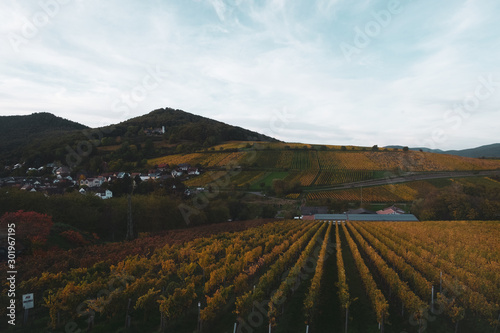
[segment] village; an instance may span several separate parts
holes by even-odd
[[[115,181],[129,177],[134,181],[164,181],[168,179],[178,179],[182,181],[201,174],[201,170],[186,163],[180,164],[176,166],[170,166],[167,164],[160,164],[151,169],[147,173],[131,172],[109,172],[96,175],[91,175],[84,172],[73,172],[68,166],[59,166],[53,162],[39,168],[26,168],[26,176],[13,176],[0,178],[0,187],[10,187],[29,192],[39,192],[48,196],[57,194],[61,195],[67,192],[77,191],[82,194],[92,193],[102,199],[108,199],[113,197],[113,193],[110,188]],[[25,166],[21,164],[17,164],[9,168],[9,170],[22,170]],[[187,188],[183,194],[190,195],[191,191]],[[197,191],[203,191],[203,188],[198,188]]]

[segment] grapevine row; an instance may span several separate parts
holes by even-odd
[[[427,304],[411,291],[407,283],[401,280],[397,273],[391,268],[387,264],[382,258],[362,237],[357,230],[353,227],[351,223],[347,224],[356,239],[375,266],[380,274],[402,302],[404,306],[417,315],[421,315],[423,311],[427,308]]]
[[[305,311],[307,321],[311,321],[313,315],[316,311],[316,306],[318,303],[320,291],[321,281],[323,276],[324,264],[328,250],[329,240],[330,235],[332,227],[332,223],[330,222],[325,235],[319,256],[317,261],[316,270],[309,289],[308,293],[305,298],[304,303],[304,313]]]
[[[458,270],[449,263],[445,264],[441,259],[411,242],[405,240],[406,249],[400,248],[396,244],[401,244],[402,240],[397,238],[394,234],[386,231],[382,231],[382,227],[371,225],[371,226],[378,229],[386,237],[379,237],[381,240],[397,253],[402,256],[417,269],[435,284],[439,284],[440,280],[440,271],[442,275],[443,284],[448,286],[457,297],[458,301],[462,304],[464,308],[468,309],[475,313],[491,320],[498,312],[499,308],[497,304],[488,302],[485,296],[476,291],[472,290],[470,286],[464,284],[457,276]],[[391,243],[387,239],[393,240]]]
[[[347,324],[349,316],[349,308],[352,301],[349,291],[349,287],[348,286],[345,272],[344,261],[343,262],[341,243],[339,231],[339,223],[337,220],[336,225],[336,250],[337,248],[336,258],[338,274],[338,293],[341,306],[345,310],[346,324],[345,330],[347,331]]]
[[[276,291],[272,295],[268,304],[268,315],[271,324],[274,324],[279,311],[279,306],[284,304],[298,287],[304,278],[304,271],[311,269],[307,266],[311,259],[312,252],[320,236],[324,231],[326,224],[323,223],[311,239],[290,271],[285,279],[281,283]]]
[[[464,232],[464,229],[472,231],[473,225],[469,222],[459,225],[460,231],[455,233],[452,228],[455,224],[449,225],[446,229],[441,227],[439,232],[427,223],[424,225],[419,225],[419,232],[416,232],[414,225],[408,225],[404,227],[405,234],[400,233],[401,227],[394,231],[400,236],[407,240],[414,239],[418,239],[421,247],[434,254],[442,258],[445,262],[449,261],[462,268],[469,273],[478,277],[482,277],[495,283],[497,287],[497,291],[489,290],[485,292],[499,295],[498,302],[500,299],[500,265],[494,251],[490,251],[497,244],[500,233],[496,230],[492,228],[488,234],[483,234],[480,239],[475,239],[468,233]],[[479,285],[472,280],[468,284],[475,285]]]
[[[236,298],[236,307],[235,314],[242,315],[250,311],[251,308],[254,301],[260,302],[271,292],[272,288],[276,286],[282,275],[292,262],[294,262],[299,254],[315,232],[319,229],[320,225],[316,223],[310,228],[282,254],[274,264],[270,266],[268,270],[261,276],[253,292],[249,291]]]
[[[430,300],[432,284],[410,265],[400,256],[390,249],[376,237],[364,228],[362,223],[352,223],[361,234],[380,254],[384,258],[397,269],[405,280],[410,282],[421,298],[429,302]]]
[[[357,247],[344,224],[341,224],[348,243],[350,249],[355,261],[356,266],[363,282],[366,292],[372,304],[373,310],[375,311],[378,323],[383,327],[384,325],[384,320],[387,320],[389,313],[388,311],[389,305],[385,297],[376,284]]]
[[[217,291],[215,292],[213,297],[206,295],[207,305],[201,312],[201,317],[203,320],[212,321],[221,310],[228,302],[228,298],[233,294],[240,295],[245,291],[249,289],[250,282],[259,271],[262,268],[274,261],[274,259],[288,248],[290,244],[297,240],[302,234],[304,226],[303,224],[296,233],[295,229],[292,229],[284,238],[285,241],[276,245],[271,252],[267,253],[257,260],[251,265],[244,268],[234,280],[233,285],[227,286],[221,285]],[[235,273],[239,272],[236,268]],[[306,229],[312,225],[306,226]],[[264,236],[262,239],[266,239]]]

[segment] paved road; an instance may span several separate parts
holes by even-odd
[[[342,184],[334,186],[325,187],[317,188],[310,191],[321,191],[339,189],[345,189],[381,185],[399,183],[407,182],[411,181],[435,179],[444,178],[448,178],[482,176],[494,176],[492,175],[500,176],[500,169],[495,171],[473,171],[451,172],[445,172],[410,174],[403,176],[397,176],[380,179],[362,181]]]

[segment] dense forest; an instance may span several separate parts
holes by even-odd
[[[27,116],[0,116],[0,165],[2,161],[5,164],[22,162],[35,163],[38,161],[47,160],[56,156],[50,151],[63,148],[60,139],[65,138],[70,139],[73,135],[70,133],[80,132],[88,128],[87,126],[44,112],[31,114]],[[42,156],[47,153],[49,156]]]

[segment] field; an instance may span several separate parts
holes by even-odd
[[[469,178],[445,179],[447,178],[422,181],[414,181],[397,184],[390,184],[352,189],[343,189],[327,191],[315,191],[307,194],[307,199],[313,200],[326,199],[332,199],[340,201],[357,202],[361,201],[370,203],[411,202],[419,197],[423,197],[434,189],[447,186],[453,183],[457,183],[471,187],[474,187],[479,185],[492,190],[500,190],[500,183],[493,179],[486,177],[471,177]]]
[[[361,147],[347,147],[343,149],[337,146],[316,146],[312,145],[258,142],[230,142],[212,148],[188,154],[170,155],[148,160],[148,165],[152,167],[164,163],[171,165],[176,165],[184,163],[202,167],[206,171],[219,171],[223,169],[231,169],[238,165],[241,175],[232,177],[230,182],[232,187],[243,189],[262,190],[260,184],[264,181],[268,188],[273,180],[265,177],[266,173],[273,173],[280,174],[279,179],[295,182],[299,182],[303,188],[320,189],[341,184],[390,177],[405,174],[426,174],[440,172],[459,172],[463,171],[474,172],[482,170],[500,170],[500,161],[496,160],[466,158],[457,156],[413,151],[405,151],[391,149],[375,151]],[[198,180],[191,180],[185,183],[189,186],[205,186],[214,181],[212,176],[200,176]],[[354,197],[355,193],[346,193],[340,197]],[[376,193],[374,198],[382,196]],[[325,196],[324,192],[317,195]],[[412,197],[411,193],[405,197]]]
[[[236,323],[238,332],[271,332],[305,332],[308,324],[310,332],[343,332],[347,322],[349,332],[380,332],[379,327],[385,332],[443,332],[494,332],[498,322],[500,295],[500,222],[373,222],[283,221],[249,224],[229,232],[205,234],[176,241],[172,234],[143,238],[131,243],[118,243],[87,248],[99,254],[96,258],[64,252],[46,253],[43,258],[22,259],[18,271],[23,272],[17,293],[34,292],[36,301],[36,321],[29,324],[37,332],[62,331],[67,324],[82,330],[92,326],[94,332],[114,332],[128,327],[127,332],[158,332],[162,326],[167,332],[219,332],[232,332]],[[88,257],[86,264],[75,262],[75,258]]]
[[[426,191],[430,191],[435,188],[431,183],[424,181],[417,181],[401,184],[393,184],[354,189],[349,189],[330,191],[322,191],[312,192],[307,195],[307,198],[311,200],[316,200],[324,198],[328,198],[341,201],[358,202],[362,201],[374,203],[381,202],[410,202],[416,199],[418,195],[423,195]]]

